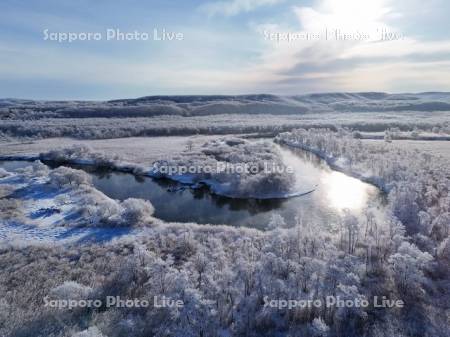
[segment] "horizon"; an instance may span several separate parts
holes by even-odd
[[[283,94],[267,93],[263,92],[259,93],[229,94],[154,94],[135,97],[121,97],[98,99],[70,98],[62,98],[58,99],[46,98],[37,99],[20,97],[0,97],[0,100],[16,100],[21,101],[21,100],[49,102],[60,101],[67,102],[71,101],[78,102],[106,102],[120,100],[132,100],[145,98],[162,97],[212,97],[216,96],[225,97],[234,97],[257,96],[293,97],[298,97],[314,95],[348,94],[353,95],[374,93],[376,94],[399,95],[412,95],[435,94],[450,94],[450,91],[432,91],[410,92],[396,92],[374,91],[345,91],[313,92],[298,94]]]

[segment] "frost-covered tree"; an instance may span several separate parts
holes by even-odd
[[[76,186],[85,185],[92,185],[92,179],[87,173],[83,171],[70,168],[69,167],[61,166],[56,169],[51,171],[49,175],[49,183],[58,187]]]
[[[384,134],[384,141],[387,143],[391,143],[393,138],[391,133],[390,130],[386,130]]]
[[[311,322],[309,329],[310,336],[315,337],[327,337],[329,333],[329,328],[326,323],[325,323],[321,317],[317,318],[313,318],[315,319]]]
[[[424,267],[433,259],[431,255],[425,252],[420,251],[416,246],[407,242],[403,242],[396,253],[389,257],[389,262],[390,270],[398,290],[402,294],[410,296],[414,298],[422,295],[423,290],[422,285],[425,280],[423,272]]]
[[[268,227],[266,227],[270,230],[273,229],[282,228],[286,228],[286,226],[287,226],[284,218],[279,214],[277,213],[275,213],[271,215],[271,218],[268,224]]]
[[[344,231],[344,235],[347,242],[347,250],[350,255],[354,253],[359,236],[360,225],[357,217],[351,213],[348,209],[346,209],[343,216],[342,220],[342,224]]]

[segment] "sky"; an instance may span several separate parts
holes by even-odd
[[[450,2],[446,0],[300,0],[212,0],[208,1],[140,0],[117,1],[93,0],[1,0],[0,5],[0,97],[61,100],[74,99],[97,100],[159,95],[223,94],[269,93],[290,95],[317,92],[348,92],[371,91],[400,92],[450,91]]]

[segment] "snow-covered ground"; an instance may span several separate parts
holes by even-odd
[[[148,223],[152,223],[155,219],[149,217],[154,210],[148,202],[132,199],[122,202],[111,199],[99,191],[92,187],[89,175],[84,172],[63,167],[52,170],[39,162],[30,163],[21,168],[11,171],[2,170],[0,180],[0,241],[7,242],[18,240],[30,243],[38,241],[49,242],[60,242],[99,241],[108,240],[125,235],[135,235],[139,232],[128,225],[139,217],[141,222],[145,217]],[[121,223],[123,217],[128,218],[126,227]]]
[[[422,153],[427,153],[438,156],[441,156],[450,162],[450,141],[436,141],[414,140],[393,140],[390,144],[390,146],[395,147],[399,149],[412,150],[417,150]],[[376,140],[364,139],[361,141],[369,146],[372,144],[376,145],[386,143],[382,140]]]
[[[138,137],[107,139],[93,140],[84,140],[69,138],[55,138],[41,139],[29,141],[0,142],[0,156],[6,156],[23,155],[36,156],[44,152],[80,145],[88,146],[95,151],[118,155],[121,159],[137,164],[150,165],[155,161],[179,154],[186,150],[188,143],[196,144],[200,144],[206,141],[217,138],[219,136],[206,136],[200,135],[187,137],[177,136],[163,137]]]
[[[39,139],[28,141],[6,141],[0,142],[0,156],[10,156],[21,155],[36,156],[40,153],[58,149],[71,147],[75,145],[84,145],[89,147],[96,151],[113,154],[117,154],[121,158],[127,161],[138,164],[149,165],[158,160],[165,159],[181,153],[186,150],[187,146],[197,146],[207,141],[216,139],[222,137],[217,135],[196,135],[194,136],[171,136],[149,137],[137,137],[106,139],[87,140],[68,138],[55,138]],[[397,147],[407,149],[416,149],[419,151],[442,156],[450,160],[450,141],[432,140],[394,140],[391,144]],[[369,145],[383,143],[383,138],[384,133],[362,133],[370,137],[376,137],[382,139],[362,139],[362,142]]]
[[[396,140],[433,141],[450,141],[450,135],[441,133],[429,132],[420,132],[414,133],[414,131],[400,132],[402,131],[394,131],[396,132],[389,131],[390,136],[391,134],[391,139]],[[365,139],[382,140],[385,138],[386,132],[357,132],[358,138]]]

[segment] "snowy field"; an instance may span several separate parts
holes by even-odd
[[[437,156],[441,156],[445,158],[450,163],[450,141],[434,141],[412,140],[395,140],[389,145],[400,149],[413,150],[417,150],[422,153],[426,153],[431,154]],[[383,140],[362,140],[366,145],[385,143]]]
[[[192,136],[176,136],[134,137],[90,140],[67,138],[54,138],[31,140],[0,141],[0,156],[27,155],[34,156],[46,151],[70,147],[77,145],[84,145],[89,147],[96,151],[115,154],[127,161],[139,164],[149,165],[158,160],[182,153],[188,146],[197,146],[209,140],[220,138],[220,135],[196,135]],[[421,152],[425,152],[435,155],[440,155],[450,160],[450,141],[430,140],[395,140],[390,144],[401,149],[416,149]],[[363,139],[362,141],[368,145],[372,144],[385,143],[382,139]],[[383,138],[383,133],[370,134],[380,138]]]
[[[35,156],[40,153],[58,149],[71,147],[75,145],[84,145],[89,147],[96,151],[103,152],[109,154],[116,154],[125,160],[136,164],[151,165],[154,161],[166,158],[173,155],[179,154],[184,151],[189,143],[190,145],[200,144],[208,140],[217,138],[218,136],[210,135],[212,136],[196,136],[184,137],[180,136],[160,137],[138,137],[92,140],[84,140],[68,138],[54,138],[25,141],[0,142],[0,156],[11,155],[26,155]]]

